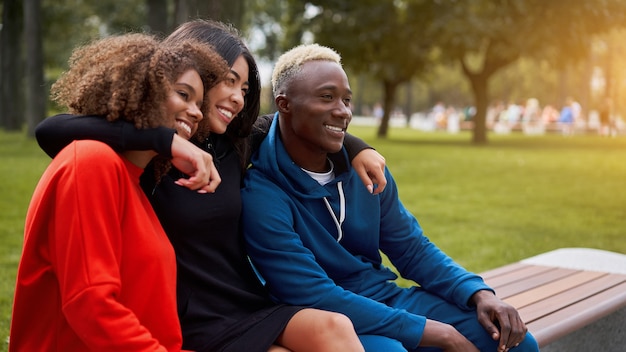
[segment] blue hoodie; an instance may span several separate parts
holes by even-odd
[[[415,218],[400,202],[396,185],[389,171],[385,170],[388,185],[381,194],[373,195],[368,192],[349,163],[345,150],[329,156],[335,166],[335,179],[323,186],[307,174],[290,159],[281,140],[277,118],[275,118],[268,135],[252,159],[252,167],[247,171],[242,192],[244,233],[250,257],[264,279],[273,298],[280,302],[311,307],[343,313],[351,319],[358,334],[383,335],[400,341],[408,348],[416,348],[421,340],[426,318],[382,303],[407,288],[400,288],[393,282],[398,276],[383,265],[380,251],[386,254],[403,277],[415,281],[423,288],[464,309],[470,309],[467,302],[476,291],[484,289],[491,290],[480,277],[465,270],[428,240]]]

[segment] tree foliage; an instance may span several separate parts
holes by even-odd
[[[487,139],[485,119],[489,99],[488,88],[489,80],[502,69],[522,57],[540,58],[561,66],[573,61],[587,57],[593,36],[625,23],[626,2],[619,0],[601,0],[592,2],[578,1],[574,2],[562,0],[551,1],[533,0],[477,0],[471,1],[441,0],[434,3],[436,16],[433,17],[429,33],[434,37],[445,58],[459,62],[465,75],[469,81],[474,94],[476,109],[473,139],[474,143],[485,143]]]
[[[315,41],[335,48],[341,53],[345,64],[356,73],[366,73],[380,81],[384,95],[385,115],[378,132],[381,137],[386,136],[389,113],[394,105],[397,86],[425,72],[432,62],[446,62],[458,64],[468,81],[474,96],[474,104],[477,109],[473,141],[477,143],[486,143],[486,110],[490,100],[488,92],[489,82],[496,74],[521,58],[550,63],[557,68],[587,57],[593,36],[625,23],[626,2],[619,0],[604,0],[589,2],[526,0],[441,0],[437,1],[415,0],[366,0],[355,2],[336,0],[300,1],[302,7],[315,6],[318,12],[310,21],[302,23],[315,35]]]
[[[486,142],[485,114],[487,106],[494,98],[505,99],[520,97],[533,86],[533,80],[523,73],[530,70],[533,75],[543,71],[547,83],[538,93],[547,95],[558,86],[566,83],[587,88],[591,68],[571,62],[589,57],[589,51],[595,35],[626,24],[626,2],[622,0],[573,1],[561,0],[367,0],[355,1],[333,0],[133,0],[75,0],[69,1],[41,0],[45,80],[48,86],[66,66],[67,58],[74,47],[100,36],[131,31],[147,31],[166,34],[181,22],[199,17],[216,19],[231,23],[248,35],[260,61],[273,62],[281,53],[297,44],[312,40],[338,49],[357,91],[368,90],[368,97],[383,97],[385,116],[378,132],[381,137],[386,136],[389,116],[399,101],[411,107],[411,100],[424,104],[448,94],[451,100],[465,104],[467,86],[471,90],[477,111],[473,141],[479,143]],[[19,106],[25,62],[22,29],[21,1],[1,1],[3,8],[2,49],[2,127],[7,128],[21,128],[24,119],[23,106]],[[459,70],[467,80],[467,84],[455,85],[450,70]],[[619,52],[596,54],[596,61],[605,57],[620,57]],[[606,85],[617,93],[618,80],[608,79]],[[566,75],[561,72],[576,72],[576,79]],[[619,72],[615,66],[607,67],[607,72]],[[491,94],[488,87],[499,88],[497,94]],[[445,79],[437,78],[440,73],[450,76]],[[417,93],[427,97],[412,98]],[[455,87],[454,93],[445,87]],[[540,65],[533,71],[532,64]],[[378,87],[371,84],[374,79]]]
[[[148,32],[160,35],[167,35],[177,23],[195,18],[211,18],[232,23],[239,27],[243,25],[244,0],[127,0],[123,1],[105,0],[82,0],[62,1],[54,0],[16,1],[1,1],[3,13],[1,36],[0,53],[2,64],[0,111],[0,121],[3,128],[11,130],[21,129],[26,121],[29,132],[33,130],[35,124],[44,117],[40,107],[46,105],[47,98],[47,88],[67,66],[67,61],[73,49],[91,40],[108,35],[130,32]],[[33,35],[26,42],[23,36],[25,22],[35,29],[33,33],[42,32],[43,37],[39,39]],[[27,85],[38,90],[29,93],[28,112],[23,103]],[[27,21],[23,21],[23,5],[35,10],[30,4],[37,4],[37,11],[27,12]],[[45,84],[41,82],[41,72],[45,72]],[[30,51],[27,56],[23,51],[27,49]],[[25,72],[26,61],[30,66]],[[35,13],[40,18],[33,18]],[[185,9],[184,13],[176,13]]]
[[[428,18],[432,15],[429,11],[430,1],[418,2],[423,11],[412,10],[417,3],[395,0],[366,0],[355,2],[336,0],[316,0],[309,2],[318,7],[319,13],[312,19],[310,28],[317,42],[331,46],[341,53],[344,63],[356,73],[366,73],[376,78],[381,84],[384,95],[383,101],[384,114],[377,136],[386,137],[390,114],[394,106],[396,92],[399,85],[409,81],[426,67],[433,44],[428,36],[421,35],[427,30],[424,25],[428,23]]]

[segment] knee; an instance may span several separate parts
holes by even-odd
[[[511,352],[538,352],[539,350],[538,344],[536,340],[533,335],[529,332],[527,332],[525,337],[523,341],[516,347],[511,349]]]
[[[319,325],[322,331],[323,331],[327,334],[333,335],[337,335],[337,337],[356,336],[355,330],[351,320],[346,316],[340,313],[331,312],[327,312],[322,319],[318,320]]]
[[[343,314],[331,312],[324,312],[316,321],[314,326],[312,327],[315,331],[316,340],[313,345],[319,346],[311,350],[317,351],[352,351],[365,352],[356,332],[351,320]]]

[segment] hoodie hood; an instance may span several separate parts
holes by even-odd
[[[268,134],[261,144],[257,152],[255,152],[251,159],[252,168],[257,169],[278,184],[285,191],[299,198],[308,198],[310,199],[328,197],[330,193],[296,164],[293,162],[280,138],[279,115],[277,111],[270,127]],[[348,180],[351,174],[349,171],[350,166],[345,148],[342,148],[340,152],[327,155],[335,164],[335,180],[331,183]]]

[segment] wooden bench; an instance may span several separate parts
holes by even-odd
[[[615,328],[622,333],[621,341],[624,342],[624,318],[626,314],[626,255],[589,249],[561,249],[485,272],[481,274],[487,283],[493,287],[500,298],[517,308],[522,318],[542,348],[591,324],[619,312],[616,322],[610,324],[621,325]],[[626,346],[620,343],[619,351],[626,351]],[[603,348],[594,350],[607,350]]]

